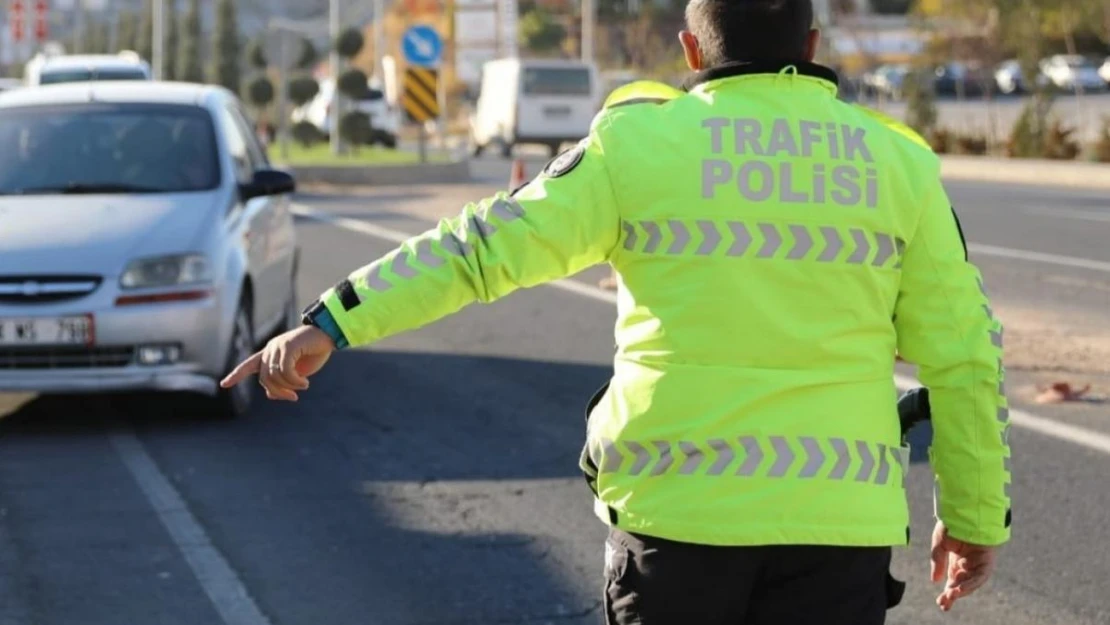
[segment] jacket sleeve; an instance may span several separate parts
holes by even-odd
[[[347,341],[352,346],[369,344],[402,332],[419,328],[453,313],[474,302],[490,303],[520,289],[560,279],[607,260],[619,240],[619,217],[600,141],[594,134],[551,163],[538,178],[511,194],[503,193],[465,206],[459,216],[441,221],[435,228],[408,240],[392,252],[355,271],[321,296],[321,301]]]
[[[929,457],[936,476],[936,512],[954,538],[977,545],[999,545],[1009,540],[1011,519],[1010,484],[1009,414],[1004,393],[1002,326],[992,311],[979,270],[969,261],[959,221],[939,180],[922,214],[917,229],[907,245],[895,318],[900,356],[918,366],[920,380],[929,389],[934,433]]]

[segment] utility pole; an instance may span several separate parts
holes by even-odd
[[[330,45],[329,64],[334,85],[333,107],[330,116],[330,144],[332,153],[336,155],[340,154],[342,147],[339,134],[339,123],[342,113],[343,98],[339,89],[338,80],[340,69],[340,56],[337,49],[337,44],[340,32],[340,9],[339,0],[329,0],[329,31]]]
[[[165,53],[164,49],[165,37],[164,28],[165,24],[164,15],[164,0],[153,0],[153,7],[152,16],[153,20],[152,45],[152,61],[154,80],[162,80],[164,73],[164,65]]]
[[[595,0],[582,0],[581,37],[581,57],[584,62],[592,62],[594,59],[594,34],[596,25],[597,11]]]
[[[85,52],[85,34],[86,24],[84,8],[84,0],[76,0],[75,12],[74,39],[74,53],[80,53]]]
[[[374,44],[375,60],[373,73],[378,74],[384,83],[384,70],[382,66],[382,59],[386,53],[385,48],[385,0],[374,0]]]

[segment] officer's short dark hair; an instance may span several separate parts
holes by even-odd
[[[687,29],[698,39],[705,66],[710,67],[730,62],[751,61],[804,61],[809,31],[813,28],[814,13],[812,0],[690,0],[686,9]]]

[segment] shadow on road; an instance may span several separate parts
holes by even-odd
[[[178,396],[163,396],[161,404],[109,396],[36,399],[0,421],[0,445],[21,451],[0,459],[0,485],[26,471],[50,476],[60,457],[80,449],[83,457],[107,467],[80,477],[64,473],[51,478],[51,496],[61,502],[49,524],[56,529],[81,518],[94,489],[109,494],[130,487],[106,446],[104,434],[119,421],[130,425],[265,611],[283,623],[360,622],[409,623],[596,622],[603,528],[590,514],[590,496],[576,466],[584,434],[582,409],[593,391],[610,376],[606,367],[498,358],[359,350],[338,354],[299,403],[260,403],[244,419],[222,423],[191,412]],[[13,485],[3,502],[11,518],[42,516],[45,493]],[[68,579],[46,575],[35,583],[87,599],[70,603],[106,602]],[[146,614],[157,608],[138,596],[108,600],[117,615]],[[149,522],[154,512],[135,505],[117,523]],[[28,572],[52,571],[57,563],[27,562]],[[66,622],[72,612],[43,617],[47,625]],[[45,538],[28,529],[29,554]],[[85,554],[79,545],[73,558],[94,558],[95,545]],[[135,575],[106,566],[101,575]]]
[[[72,454],[80,441],[103,446],[105,429],[122,420],[133,428],[264,610],[283,623],[313,625],[320,622],[445,623],[599,622],[600,549],[605,529],[592,517],[590,496],[576,466],[584,436],[583,407],[591,395],[610,375],[609,367],[454,354],[354,350],[337,354],[298,403],[259,403],[247,417],[230,423],[207,419],[174,396],[139,403],[108,397],[38,399],[0,422],[0,443],[11,447],[30,440],[35,456],[0,462],[0,479],[16,470],[50,472],[61,454]],[[118,493],[119,483],[94,483],[60,474],[51,478],[54,497],[74,499],[67,491],[95,488]],[[9,514],[33,516],[21,508],[43,493],[5,492]],[[115,600],[115,614],[142,613],[143,599],[127,597]],[[69,505],[55,526],[83,516],[79,505]],[[915,450],[923,450],[927,427],[914,431]],[[105,464],[113,461],[110,455],[87,454]],[[40,562],[26,570],[52,570]],[[40,586],[64,582],[39,578]],[[139,506],[131,514],[153,515]],[[46,624],[67,622],[61,614]],[[102,575],[126,574],[106,568]]]

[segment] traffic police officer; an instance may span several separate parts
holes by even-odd
[[[294,400],[335,349],[369,344],[440,319],[474,302],[486,302],[608,262],[619,276],[616,366],[610,384],[591,404],[582,467],[596,496],[596,513],[607,525],[605,611],[609,623],[682,624],[868,625],[882,623],[893,600],[888,593],[891,547],[909,540],[904,482],[910,456],[901,443],[892,378],[895,354],[918,365],[921,379],[931,392],[938,521],[932,557],[934,581],[948,580],[936,603],[945,610],[984,584],[994,566],[994,547],[1008,541],[1010,524],[1008,418],[1003,391],[1001,332],[939,177],[939,160],[918,135],[895,122],[838,100],[836,73],[812,62],[818,42],[810,0],[691,0],[680,40],[693,75],[682,92],[654,82],[631,85],[612,96],[585,139],[549,164],[538,178],[514,192],[484,199],[342,280],[306,312],[306,327],[277,338],[223,381],[229,386],[256,372],[271,399]]]

